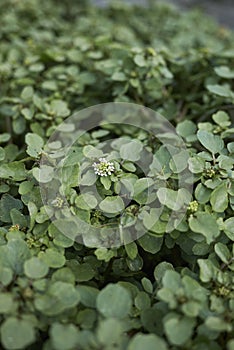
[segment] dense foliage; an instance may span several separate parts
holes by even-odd
[[[1,19],[0,24],[0,194],[0,336],[2,349],[85,350],[113,349],[142,350],[186,350],[233,350],[234,272],[234,184],[233,179],[234,133],[234,34],[197,12],[181,14],[174,8],[163,4],[153,5],[149,8],[128,7],[117,1],[107,8],[96,9],[76,1],[2,0],[0,4]],[[62,174],[66,187],[65,194],[76,215],[95,226],[105,225],[118,220],[117,212],[125,209],[124,221],[133,226],[136,213],[140,213],[141,222],[139,227],[147,232],[137,240],[119,247],[105,247],[105,241],[111,237],[111,229],[101,231],[104,248],[89,248],[75,240],[76,228],[55,212],[64,205],[58,196],[49,208],[42,203],[39,185],[39,165],[44,146],[57,126],[73,113],[87,107],[111,101],[141,104],[159,112],[171,122],[186,145],[188,154],[175,146],[173,162],[163,144],[140,129],[121,127],[99,128],[86,134],[74,146],[74,153],[67,158]],[[114,168],[110,168],[108,176],[93,177],[96,159],[103,156],[102,148],[109,136],[117,140],[111,146],[120,162],[109,158]],[[193,192],[191,199],[185,190],[178,205],[174,207],[176,191],[173,185],[186,168],[193,176]],[[151,170],[145,176],[134,164],[141,156],[144,146],[152,156]],[[180,212],[181,208],[186,212],[180,225],[165,233],[171,209]],[[94,194],[76,192],[81,180],[88,187],[96,183],[102,201],[98,204]],[[165,206],[160,218],[154,223],[155,211],[148,208],[147,190],[152,196],[151,201],[157,201]],[[125,208],[120,192],[132,193],[133,201]],[[62,234],[50,219],[57,220],[69,231],[68,237]],[[52,173],[48,165],[42,181],[48,185],[52,179]],[[78,181],[83,157],[87,160],[85,176]],[[152,165],[158,160],[164,172],[157,172]],[[161,187],[166,182],[169,188]]]

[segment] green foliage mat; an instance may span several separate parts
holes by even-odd
[[[233,242],[234,238],[234,176],[233,167],[234,151],[233,126],[234,108],[234,34],[225,28],[221,28],[198,12],[180,13],[172,7],[160,4],[147,8],[129,7],[117,1],[107,8],[96,9],[76,1],[2,0],[0,4],[0,180],[0,324],[1,349],[83,350],[170,350],[233,350],[234,278]],[[102,128],[89,133],[75,145],[74,154],[69,158],[64,171],[67,198],[76,213],[85,221],[100,226],[118,219],[115,213],[124,208],[123,200],[118,194],[121,188],[134,195],[134,202],[125,209],[125,220],[130,226],[134,224],[135,213],[140,211],[143,227],[148,232],[136,241],[117,248],[88,248],[74,241],[75,232],[69,222],[58,216],[62,226],[73,234],[67,238],[49,220],[56,216],[56,208],[64,206],[60,197],[56,198],[49,210],[42,204],[38,182],[40,159],[44,145],[57,126],[74,112],[93,105],[111,101],[131,102],[143,105],[159,112],[171,122],[186,144],[190,156],[185,161],[183,153],[176,153],[177,169],[161,144],[138,130],[121,128],[115,130]],[[100,146],[108,135],[121,139],[114,147],[123,159],[120,181],[117,173],[99,178],[97,185],[102,199],[99,210],[95,196],[90,192],[80,195],[76,190],[81,155],[91,160],[100,156]],[[187,165],[194,176],[193,195],[189,202],[184,193],[176,212],[185,207],[186,214],[179,226],[165,233],[168,218],[175,202],[174,182]],[[163,164],[164,173],[155,173],[149,178],[144,177],[134,165],[144,147]],[[165,209],[156,224],[151,225],[156,212],[148,210],[145,191],[151,188]],[[52,176],[51,167],[47,166],[43,174],[43,182],[50,183]],[[93,174],[90,170],[82,179],[84,185],[93,185]],[[111,229],[102,231],[102,241],[108,240]],[[160,188],[161,180],[168,181],[168,189]],[[134,153],[130,152],[133,140]]]

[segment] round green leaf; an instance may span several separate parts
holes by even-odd
[[[42,150],[42,149],[44,142],[42,138],[38,135],[34,133],[28,133],[25,138],[25,141],[28,146],[27,149],[27,153],[31,156],[36,158],[37,157],[38,157]]]
[[[190,217],[189,221],[189,225],[192,231],[199,233],[200,233],[205,236],[206,240],[208,244],[212,243],[217,236],[218,238],[219,233],[220,233],[218,225],[214,217],[210,214],[203,212],[198,212],[195,218],[195,216]]]
[[[76,327],[72,324],[65,324],[65,325],[55,322],[57,323],[53,323],[50,329],[50,334],[53,346],[55,350],[69,350],[75,348],[77,342],[78,336],[78,331]]]
[[[13,304],[13,298],[11,294],[9,293],[0,293],[0,313],[7,313],[11,311]]]
[[[46,276],[49,270],[49,268],[44,261],[36,257],[32,257],[31,259],[27,260],[24,264],[24,271],[27,277],[34,279],[42,278],[42,277]]]
[[[97,298],[97,308],[100,313],[104,316],[108,318],[112,318],[111,317],[120,319],[125,318],[128,314],[131,308],[131,298],[129,292],[123,287],[117,284],[108,284],[99,294]]]
[[[220,185],[216,187],[212,193],[211,192],[210,200],[212,207],[212,208],[215,212],[219,212],[221,213],[225,211],[227,209],[228,205],[228,196],[226,183],[221,183]]]
[[[115,196],[108,196],[110,197],[106,197],[103,201],[100,202],[99,206],[102,211],[106,213],[115,214],[119,213],[120,212],[125,208],[124,203],[121,197]]]
[[[14,317],[10,317],[2,324],[1,329],[1,340],[4,347],[9,350],[12,349],[24,349],[29,345],[34,342],[35,338],[35,332],[32,323],[31,323],[27,321],[18,319]]]
[[[121,146],[120,150],[120,154],[121,158],[125,159],[129,161],[136,161],[140,159],[140,154],[143,148],[143,146],[141,142],[137,140],[133,140]]]
[[[154,334],[138,334],[134,336],[130,342],[127,348],[127,350],[143,350],[141,349],[150,350],[167,350],[168,348],[165,341],[161,338]]]
[[[212,153],[214,154],[218,153],[223,149],[224,145],[224,143],[220,136],[216,135],[213,135],[212,133],[205,130],[199,130],[197,134],[198,139],[202,145]]]
[[[166,335],[171,344],[179,346],[184,344],[191,336],[193,332],[193,329],[196,323],[196,319],[185,316],[184,317],[174,313],[172,313],[167,315],[164,319],[164,326]]]
[[[40,252],[39,254],[39,258],[43,260],[46,265],[52,268],[58,268],[62,267],[65,263],[65,259],[64,255],[55,250],[51,248],[49,248],[44,252]]]

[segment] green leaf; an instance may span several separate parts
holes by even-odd
[[[214,135],[210,132],[208,132],[204,130],[199,130],[197,134],[198,139],[202,145],[212,153],[214,154],[218,153],[223,149],[224,145],[224,143],[220,136],[216,135]]]
[[[21,227],[19,228],[23,228],[27,227],[28,223],[26,218],[27,217],[23,215],[18,209],[14,208],[12,210],[11,208],[10,214],[11,220],[13,225],[18,225]]]
[[[34,302],[36,309],[45,315],[49,316],[53,316],[58,315],[64,311],[76,307],[80,299],[79,293],[72,284],[60,281],[56,281],[50,285],[46,293],[37,295]]]
[[[95,272],[91,265],[87,263],[85,263],[78,265],[76,268],[76,280],[80,282],[88,281],[92,279],[95,275]]]
[[[101,177],[100,176],[100,181],[106,190],[109,190],[111,187],[112,182],[111,181],[108,175],[106,178],[105,176]]]
[[[192,335],[194,327],[196,323],[196,320],[192,318],[185,316],[181,316],[177,314],[173,313],[169,314],[163,319],[165,330],[166,335],[169,341],[172,345],[181,346],[186,343],[187,339],[188,341]]]
[[[216,84],[214,85],[207,85],[207,90],[214,94],[222,97],[233,98],[233,94],[229,87]]]
[[[24,271],[27,277],[34,279],[38,279],[46,276],[49,270],[49,267],[40,259],[36,257],[32,257],[31,259],[27,260],[24,264]]]
[[[192,135],[195,135],[196,131],[197,128],[195,123],[189,120],[184,120],[184,121],[177,124],[176,129],[177,133],[181,136],[185,138],[186,138]]]
[[[103,152],[100,150],[91,145],[86,145],[88,146],[84,146],[83,151],[84,156],[88,158],[94,159],[95,158],[99,158],[103,156]]]
[[[181,279],[179,274],[175,271],[168,269],[170,270],[166,270],[164,275],[162,279],[163,286],[168,289],[170,289],[172,292],[176,292],[180,287],[181,289]]]
[[[144,178],[144,177],[139,179],[134,183],[133,188],[133,199],[140,204],[144,204],[152,202],[156,197],[156,193],[151,191],[150,187],[154,184],[154,181],[150,178]]]
[[[8,317],[4,322],[1,327],[1,339],[3,346],[7,349],[24,349],[35,341],[36,337],[35,335],[35,331],[33,326],[29,321],[18,319],[14,317]]]
[[[205,325],[210,329],[213,331],[221,332],[226,331],[231,331],[232,327],[230,323],[230,326],[226,321],[221,319],[221,318],[214,316],[209,316],[205,321]]]
[[[131,298],[129,292],[123,287],[117,284],[113,284],[109,283],[104,289],[102,289],[97,298],[97,309],[104,317],[109,318],[116,318],[121,319],[126,317],[130,311],[131,307]]]
[[[137,54],[134,58],[134,62],[135,62],[137,66],[142,67],[146,66],[147,63],[143,55],[141,54]]]
[[[199,183],[196,188],[195,191],[195,197],[199,203],[203,204],[208,202],[210,198],[211,190],[206,187],[201,183]]]
[[[41,251],[38,256],[48,267],[54,268],[58,268],[62,267],[65,263],[65,259],[64,255],[55,250],[51,248],[50,248],[45,251],[46,252]]]
[[[25,141],[28,147],[27,148],[27,153],[32,157],[33,157],[37,158],[40,154],[42,150],[44,143],[43,139],[38,135],[34,133],[27,133],[25,139]]]
[[[226,245],[220,242],[216,243],[214,248],[216,253],[223,263],[224,262],[225,264],[229,264],[232,257],[230,252]]]
[[[143,287],[145,291],[151,294],[153,291],[153,287],[152,283],[148,278],[144,277],[143,278],[141,281]]]
[[[203,212],[197,212],[195,217],[190,217],[189,221],[189,225],[192,231],[195,232],[200,233],[205,237],[208,244],[212,243],[219,235],[220,231],[217,223],[214,217],[210,214]]]
[[[89,210],[94,208],[96,207],[98,203],[96,197],[90,193],[85,193],[78,196],[75,201],[76,206],[80,208],[85,210]]]
[[[112,80],[114,81],[118,81],[123,82],[121,81],[126,81],[127,79],[126,75],[122,72],[115,72],[111,77]]]
[[[27,175],[24,164],[20,162],[12,162],[12,163],[0,165],[0,178],[5,179],[7,179],[17,181],[21,181],[26,179]]]
[[[13,296],[9,293],[0,293],[0,312],[1,314],[10,313],[12,309],[13,305]]]
[[[143,350],[141,349],[150,350],[167,350],[168,348],[165,341],[161,338],[158,336],[154,334],[141,334],[139,333],[132,338],[127,348],[127,350]]]
[[[61,324],[57,322],[54,322],[49,330],[53,346],[55,350],[69,350],[75,348],[77,343],[78,337],[78,329],[72,324]]]
[[[234,79],[234,71],[232,70],[227,66],[218,66],[220,67],[215,67],[214,69],[217,75],[223,78],[232,79]]]
[[[0,261],[2,265],[2,266],[11,268],[15,273],[19,274],[19,275],[23,273],[23,265],[26,260],[30,258],[30,252],[26,243],[21,239],[12,239],[6,244],[8,245],[0,246]]]
[[[232,217],[228,219],[224,222],[224,231],[229,238],[234,241],[234,217]]]
[[[220,126],[225,128],[231,125],[230,119],[227,113],[223,111],[218,111],[218,112],[212,115],[212,119],[214,120],[216,124],[220,125]]]
[[[142,291],[140,291],[137,295],[134,301],[135,302],[135,306],[139,309],[137,310],[141,310],[148,309],[150,307],[151,303],[150,296],[149,298],[148,294]]]
[[[13,278],[13,273],[12,269],[6,267],[0,266],[0,282],[1,282],[3,286],[8,286],[11,282]],[[0,262],[1,260],[1,252],[0,254]]]
[[[125,245],[125,249],[129,258],[131,259],[135,259],[138,253],[138,251],[137,246],[135,242],[131,242],[131,243]]]
[[[50,166],[46,165],[41,165],[41,167],[39,168],[36,167],[32,169],[33,176],[34,176],[36,180],[40,183],[46,183],[50,182],[53,178],[54,174],[54,168]]]
[[[93,170],[88,170],[81,178],[80,183],[78,184],[85,186],[91,186],[96,182],[97,178],[97,177]]]
[[[115,348],[117,344],[122,343],[123,337],[123,326],[121,322],[117,319],[111,318],[103,320],[100,324],[97,331],[97,335],[98,339],[103,346],[106,347]]]
[[[158,190],[157,194],[160,202],[162,203],[160,204],[166,205],[169,209],[176,210],[176,211],[180,209],[181,209],[184,204],[188,204],[190,200],[190,196],[189,192],[184,189],[179,189],[178,191],[163,187]]]
[[[103,247],[99,248],[98,247],[95,251],[95,255],[96,255],[98,260],[104,260],[106,262],[110,261],[115,255],[115,252],[114,251],[110,249],[108,250],[107,248]]]
[[[94,308],[96,308],[96,301],[99,291],[99,290],[93,287],[79,284],[77,287],[77,289],[80,295],[80,300],[83,305],[87,307]]]
[[[143,150],[143,146],[141,142],[137,140],[131,140],[131,141],[125,144],[123,144],[120,148],[120,155],[122,159],[126,159],[126,160],[134,162],[139,160],[141,156],[141,151]]]
[[[195,156],[191,158],[189,158],[188,162],[189,166],[189,170],[193,173],[202,173],[204,169],[205,165],[205,160],[199,157],[199,156]]]
[[[220,213],[225,211],[227,209],[228,205],[228,198],[227,187],[225,182],[223,182],[223,183],[216,187],[212,193],[211,192],[210,200],[212,207],[213,211],[218,212]]]
[[[200,312],[202,307],[200,303],[196,301],[189,301],[182,305],[182,310],[185,315],[189,317],[196,317],[198,316]]]
[[[161,248],[163,243],[163,238],[161,237],[155,237],[149,234],[144,234],[143,236],[138,239],[138,242],[142,248],[146,251],[152,253],[150,254],[155,254],[160,251]]]
[[[60,117],[64,117],[68,116],[70,112],[68,108],[67,107],[67,103],[63,101],[58,99],[59,100],[52,100],[51,105],[51,112],[57,116]]]
[[[110,197],[106,197],[103,201],[102,200],[99,204],[100,209],[105,213],[116,214],[116,215],[120,213],[124,208],[125,206],[123,201],[121,197],[115,196],[108,196]]]
[[[214,266],[210,260],[208,259],[198,259],[198,261],[197,261],[200,268],[200,278],[202,282],[208,282],[214,278],[215,276],[216,271]]]
[[[23,206],[23,204],[19,199],[15,199],[15,198],[8,194],[4,194],[1,199],[0,202],[0,220],[3,222],[12,222],[11,214],[11,210],[14,209],[18,210],[22,210]]]
[[[30,101],[32,99],[34,92],[33,87],[29,86],[26,86],[21,93],[21,97],[23,100]]]
[[[188,161],[189,155],[187,150],[182,150],[182,151],[178,153],[173,155],[172,159],[171,159],[169,164],[171,169],[174,173],[180,173],[187,168]]]
[[[5,156],[5,152],[4,148],[0,147],[0,161],[4,160]]]

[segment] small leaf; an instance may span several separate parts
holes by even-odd
[[[91,145],[86,145],[88,146],[84,146],[83,151],[84,156],[88,158],[94,159],[95,158],[99,158],[103,156],[103,152],[100,150],[96,148]]]
[[[231,258],[231,254],[228,248],[227,247],[227,246],[220,242],[218,242],[217,244],[216,242],[214,249],[215,247],[215,251],[218,256],[221,260],[223,262],[226,264],[229,264]]]
[[[135,242],[131,242],[131,243],[125,245],[125,249],[129,258],[133,260],[134,259],[135,259],[138,253],[138,251],[137,246]]]
[[[27,133],[25,139],[26,144],[28,145],[27,150],[26,150],[28,154],[32,157],[33,157],[37,158],[40,154],[42,150],[44,143],[43,139],[38,135],[34,133]]]

